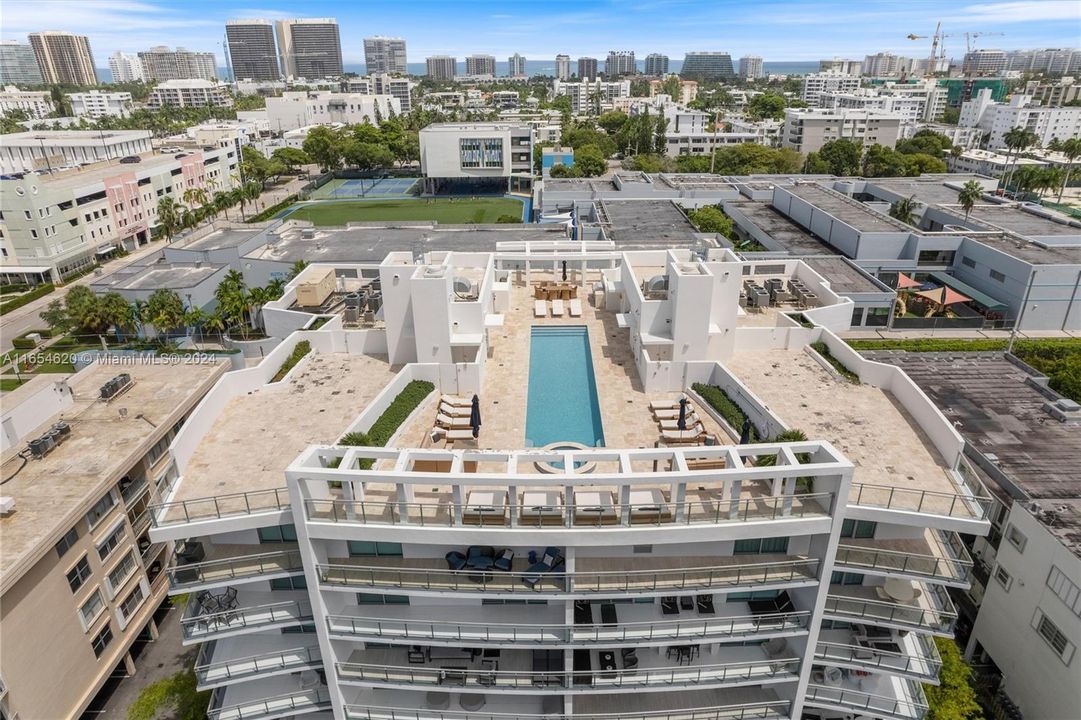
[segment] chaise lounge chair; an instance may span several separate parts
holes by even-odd
[[[542,300],[535,300],[534,307],[534,316],[537,318],[542,318],[547,316],[547,312],[546,301]]]
[[[652,411],[665,410],[670,410],[674,409],[678,410],[679,406],[679,398],[672,400],[666,400],[652,401],[649,406]]]
[[[571,317],[581,317],[582,313],[582,308],[580,299],[575,298],[569,299],[569,313]]]
[[[469,416],[459,416],[453,417],[440,413],[436,419],[436,426],[445,429],[456,429],[469,428]]]
[[[679,413],[678,404],[677,407],[672,409],[661,409],[653,410],[654,417],[658,420],[674,420],[678,419]],[[686,411],[689,417],[695,410],[693,404],[689,403],[688,402]]]
[[[441,395],[441,403],[455,407],[463,407],[467,409],[471,408],[472,404],[472,398],[465,398],[449,395]]]
[[[560,553],[558,548],[552,547],[546,548],[543,556],[538,562],[531,565],[527,568],[526,573],[522,578],[522,582],[532,589],[535,589],[537,584],[541,579],[544,574],[551,572],[563,563],[563,558]]]
[[[664,430],[661,434],[662,438],[666,444],[678,444],[699,443],[703,441],[707,435],[704,427],[700,422],[688,427],[687,431],[671,430]]]
[[[454,429],[446,430],[444,434],[447,441],[469,440],[473,439],[472,429],[468,428],[464,429]]]
[[[552,317],[562,317],[564,312],[564,307],[563,300],[559,299],[554,299],[550,301]]]
[[[662,429],[668,431],[678,431],[678,418],[676,419],[664,419],[658,421]],[[693,426],[701,424],[697,417],[694,413],[688,413],[685,418],[685,425],[689,431]]]

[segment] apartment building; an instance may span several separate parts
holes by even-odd
[[[376,126],[385,119],[402,114],[400,102],[396,97],[385,94],[340,93],[321,91],[289,91],[278,97],[266,98],[266,108],[268,123],[272,131],[281,132],[311,125],[336,123],[349,124],[371,123]]]
[[[835,58],[828,60],[821,60],[819,63],[819,73],[833,73],[858,76],[862,74],[862,64],[860,60],[850,59]]]
[[[617,98],[630,98],[630,80],[612,81],[595,79],[593,80],[580,80],[576,82],[553,81],[553,96],[568,95],[571,99],[571,112],[576,113],[598,112]]]
[[[649,76],[662,77],[668,74],[669,68],[669,56],[657,53],[652,53],[646,56],[644,73]]]
[[[52,113],[55,109],[49,91],[23,91],[14,86],[6,86],[0,93],[0,114],[16,111],[25,113],[29,119],[41,119]]]
[[[494,188],[504,188],[509,192],[531,186],[532,172],[532,127],[527,123],[444,123],[430,125],[420,131],[420,152],[421,168],[427,188],[436,188],[442,183],[473,181],[479,186],[490,186]]]
[[[1019,94],[1012,96],[1009,103],[996,103],[992,101],[990,89],[982,89],[973,100],[965,102],[962,106],[958,124],[965,127],[978,127],[987,137],[985,148],[992,150],[1005,149],[1005,136],[1012,128],[1023,127],[1036,135],[1036,146],[1044,147],[1054,138],[1063,139],[1081,136],[1081,107],[1045,107],[1034,104],[1030,96]]]
[[[1024,95],[1031,97],[1032,101],[1043,106],[1052,107],[1066,105],[1081,99],[1081,83],[1077,83],[1072,77],[1068,77],[1049,82],[1031,81],[1025,84]]]
[[[0,40],[0,85],[13,84],[29,84],[38,85],[43,83],[41,72],[33,49],[31,45],[13,40]]]
[[[143,69],[143,79],[158,82],[188,79],[202,79],[216,82],[218,78],[214,53],[189,51],[182,47],[171,50],[166,46],[157,46],[137,54]]]
[[[946,94],[944,89],[934,85],[930,85],[925,89],[902,91],[870,89],[861,89],[851,92],[846,92],[826,90],[818,92],[817,107],[832,109],[873,109],[899,115],[905,123],[935,120],[935,112],[940,118],[945,109]]]
[[[739,77],[746,80],[752,80],[764,78],[765,74],[762,56],[751,55],[747,55],[740,58],[739,63]]]
[[[427,75],[433,79],[439,81],[452,81],[457,74],[457,61],[455,57],[443,55],[438,55],[426,58],[426,63]]]
[[[412,90],[417,84],[407,78],[394,76],[387,74],[372,74],[366,77],[346,79],[341,82],[340,87],[343,92],[356,93],[368,95],[390,95],[398,100],[402,113],[409,113],[412,107]]]
[[[60,31],[46,31],[48,32],[30,33],[28,37],[44,82],[48,84],[91,85],[99,84],[88,37]]]
[[[604,73],[606,78],[613,79],[628,75],[634,75],[638,73],[634,51],[622,51],[610,50],[605,61],[605,69]]]
[[[570,57],[564,54],[560,54],[555,56],[555,77],[556,79],[565,81],[570,79],[571,73],[571,64]]]
[[[679,80],[679,96],[670,99],[674,102],[682,105],[686,105],[697,98],[698,88],[698,82],[693,80]],[[650,98],[653,98],[665,91],[665,80],[650,80]]]
[[[1042,73],[1052,75],[1069,75],[1081,72],[1081,48],[1047,48],[1041,49],[1011,51],[1007,53],[1005,70],[1026,73]]]
[[[225,85],[205,80],[171,80],[160,83],[152,89],[147,101],[147,105],[152,108],[158,108],[166,106],[183,107],[196,107],[215,106],[224,107],[232,105],[233,101]]]
[[[817,105],[819,93],[828,91],[837,92],[854,92],[860,88],[861,78],[857,75],[850,75],[832,71],[806,74],[802,79],[801,99],[813,107]]]
[[[110,117],[125,117],[129,114],[133,100],[130,92],[105,92],[98,90],[94,90],[84,93],[72,93],[68,95],[73,114],[77,117],[89,117],[93,118]]]
[[[138,55],[125,53],[118,51],[109,57],[109,68],[114,83],[145,81],[145,74],[142,62]]]
[[[153,511],[153,539],[183,544],[170,591],[191,598],[181,620],[183,643],[200,648],[195,673],[215,715],[269,718],[279,711],[349,718],[501,717],[606,719],[695,717],[836,718],[857,714],[907,720],[928,712],[920,682],[936,682],[941,663],[932,639],[951,636],[955,612],[945,588],[967,586],[971,562],[955,533],[987,534],[986,496],[962,470],[959,435],[898,370],[845,355],[865,384],[838,383],[803,347],[817,338],[844,352],[829,328],[846,326],[853,307],[801,260],[745,262],[726,249],[711,248],[704,259],[684,248],[630,251],[605,242],[509,242],[492,251],[396,250],[364,276],[348,263],[309,267],[265,313],[306,323],[299,287],[339,270],[343,292],[379,285],[381,325],[360,331],[329,327],[303,335],[313,350],[276,393],[264,387],[301,335],[290,336],[256,370],[221,383],[171,447],[181,476],[172,494]],[[778,326],[767,341],[755,313],[740,309],[743,288],[773,279],[809,294],[817,329]],[[342,447],[344,433],[366,430],[413,380],[435,386],[384,447]],[[694,392],[694,383],[716,386],[738,402],[761,438],[798,426],[811,438],[803,443],[738,444],[739,435]],[[534,283],[557,282],[566,263],[569,287],[606,289],[574,319],[551,316]],[[689,398],[708,445],[688,442],[664,428],[682,396]],[[476,394],[482,423],[475,434],[457,418],[433,433],[440,409],[462,418],[451,403]],[[226,461],[240,447],[259,460],[240,473]],[[826,438],[843,437],[844,452]]]
[[[481,54],[468,55],[465,59],[465,74],[469,76],[489,76],[494,77],[496,74],[496,61],[494,56]]]
[[[407,64],[406,44],[404,39],[396,37],[372,36],[363,39],[366,71],[370,74],[404,74],[408,73]]]
[[[275,27],[278,55],[282,76],[287,79],[300,78],[313,79],[340,76],[343,71],[339,26],[334,18],[305,18],[301,19],[276,20]]]
[[[714,80],[728,80],[736,78],[729,53],[721,52],[687,52],[684,58],[680,73],[682,77],[693,79]]]
[[[782,140],[783,146],[805,153],[814,152],[827,142],[839,139],[850,139],[867,146],[878,144],[893,148],[899,136],[903,117],[896,113],[879,110],[856,109],[786,108]]]
[[[274,26],[269,20],[260,19],[250,20],[230,20],[226,22],[226,37],[233,78],[235,80],[272,81],[281,79],[281,75],[277,50],[275,45]]]
[[[978,49],[966,53],[963,59],[962,72],[967,76],[999,76],[1006,70],[1007,56],[1004,51],[992,49]]]
[[[586,57],[580,57],[577,61],[577,75],[579,80],[596,79],[599,77],[598,70],[598,62],[596,58]]]
[[[168,448],[187,416],[226,369],[223,363],[183,365],[94,363],[60,382],[40,376],[6,395],[3,414],[4,511],[0,524],[4,537],[0,591],[4,608],[0,621],[5,650],[0,659],[0,710],[6,718],[79,717],[113,673],[131,675],[136,668],[131,646],[158,638],[154,613],[167,597],[170,544],[149,539],[150,505],[163,501],[177,477]]]
[[[1014,158],[1002,153],[975,148],[966,150],[959,155],[946,157],[946,161],[949,171],[953,173],[965,173],[982,175],[987,177],[1002,178],[1008,168],[1019,168],[1028,165],[1040,167],[1048,164],[1031,158]]]
[[[508,75],[511,77],[527,77],[526,64],[526,58],[518,53],[516,53],[508,58]]]
[[[881,52],[876,54],[866,56],[860,66],[859,74],[871,77],[894,77],[915,74],[917,63],[915,59],[895,55],[888,52]]]
[[[183,192],[190,188],[228,190],[238,174],[239,159],[235,147],[188,151],[177,154],[155,154],[150,148],[150,134],[142,131],[53,131],[7,135],[0,156],[12,174],[0,181],[0,199],[3,205],[7,240],[19,265],[46,268],[54,281],[90,266],[119,247],[129,251],[148,242],[156,224],[157,204],[166,195],[181,203]],[[107,154],[110,160],[97,160]],[[70,169],[61,169],[60,161]]]

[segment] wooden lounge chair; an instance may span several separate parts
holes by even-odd
[[[666,444],[695,444],[699,443],[706,437],[707,433],[701,423],[698,423],[690,427],[685,431],[675,431],[663,430],[661,434],[662,438]]]
[[[555,299],[550,301],[552,317],[562,317],[564,312],[564,308],[563,301],[559,299]]]
[[[534,299],[539,300],[548,300],[548,293],[546,289],[540,285],[535,286]]]
[[[679,405],[679,400],[678,398],[674,400],[668,400],[652,401],[649,406],[652,411],[678,409]]]
[[[453,429],[470,428],[469,416],[461,417],[462,416],[454,417],[439,413],[436,419],[436,426],[445,429]]]
[[[679,413],[678,404],[675,409],[671,409],[653,410],[654,417],[659,421],[678,419]],[[688,417],[694,413],[694,406],[690,403],[688,403],[686,412]]]
[[[471,407],[455,406],[440,402],[438,413],[456,418],[459,417],[469,417],[471,413]]]
[[[465,398],[449,395],[441,395],[441,403],[455,407],[460,407],[471,408],[472,404],[472,398]]]
[[[581,317],[582,311],[581,301],[575,298],[569,299],[569,313],[571,317]]]
[[[670,420],[658,420],[662,430],[671,431],[678,431],[678,418]],[[696,425],[700,425],[698,418],[692,413],[688,413],[685,419],[685,425],[689,431]]]
[[[542,318],[547,316],[547,309],[545,300],[535,300],[534,309],[534,316],[537,318]]]
[[[472,430],[473,429],[468,428],[464,429],[450,429],[445,432],[445,437],[447,441],[464,440],[468,440],[473,439]]]

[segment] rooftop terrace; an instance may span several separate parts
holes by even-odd
[[[829,282],[832,290],[836,293],[843,295],[854,293],[874,293],[893,292],[887,287],[843,257],[803,257],[803,262]]]
[[[819,185],[811,183],[803,183],[786,188],[792,194],[803,199],[848,225],[861,232],[888,232],[893,233],[912,232],[913,228],[898,222],[881,213],[875,211],[865,205],[842,194],[824,188]]]

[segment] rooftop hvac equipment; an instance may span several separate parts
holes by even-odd
[[[302,239],[314,239],[316,235],[314,228],[303,228],[301,231],[301,235]]]
[[[343,318],[345,324],[356,324],[359,319],[359,307],[347,307],[344,309]]]
[[[373,313],[377,312],[381,308],[382,302],[381,293],[373,292],[368,297],[366,305],[369,311]]]
[[[336,286],[336,281],[333,269],[325,268],[321,270],[315,268],[307,274],[305,281],[297,285],[296,292],[296,302],[299,307],[320,307],[334,291]]]
[[[665,275],[658,275],[650,278],[643,283],[643,292],[647,295],[662,295],[667,293],[668,287],[668,277]]]
[[[100,389],[100,398],[106,401],[109,401],[129,388],[132,383],[130,374],[125,373],[121,373],[102,385]]]
[[[69,437],[71,433],[71,428],[68,423],[61,421],[54,424],[41,436],[28,442],[28,448],[32,457],[40,459]]]
[[[361,294],[356,292],[352,292],[345,295],[344,298],[345,307],[351,309],[358,309],[361,305]]]

